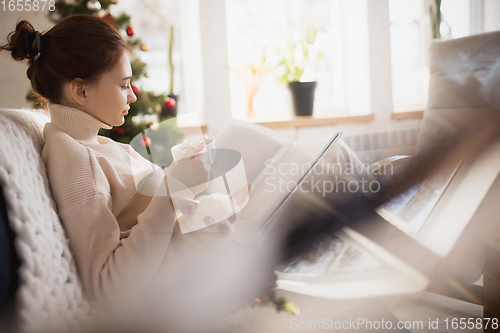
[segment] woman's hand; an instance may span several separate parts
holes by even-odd
[[[170,175],[181,181],[182,183],[192,191],[195,196],[205,190],[209,186],[210,166],[207,154],[200,153],[205,147],[205,141],[200,144],[190,147],[187,151],[183,158],[176,163],[174,162],[168,167],[171,171]]]

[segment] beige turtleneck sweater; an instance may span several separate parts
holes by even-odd
[[[75,108],[49,103],[51,122],[46,124],[44,130],[45,142],[42,157],[47,168],[51,190],[57,206],[58,212],[66,231],[86,293],[93,299],[113,299],[123,292],[129,293],[140,292],[151,282],[165,260],[168,247],[174,257],[186,249],[172,249],[172,236],[183,238],[176,223],[176,217],[170,196],[171,191],[185,189],[182,183],[174,178],[165,175],[163,171],[142,157],[129,146],[98,135],[99,128],[112,128],[87,113]]]

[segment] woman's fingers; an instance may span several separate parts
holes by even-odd
[[[190,146],[186,152],[183,157],[183,159],[187,158],[192,157],[201,151],[205,148],[205,143],[204,141],[197,145]]]

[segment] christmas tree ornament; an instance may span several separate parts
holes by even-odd
[[[140,91],[140,90],[137,86],[133,85],[131,87],[133,92],[136,96],[139,95]]]
[[[118,24],[115,21],[115,17],[109,13],[108,13],[101,18],[104,20],[113,26],[113,27],[118,28]]]
[[[175,99],[168,97],[165,101],[165,105],[167,109],[173,109],[175,107],[176,103]]]
[[[111,133],[115,133],[119,135],[120,136],[125,136],[127,132],[125,128],[121,127],[113,127],[110,131]]]
[[[86,5],[88,9],[94,12],[96,12],[101,9],[101,5],[99,1],[97,0],[89,0]]]
[[[149,148],[151,144],[151,139],[149,137],[145,136],[140,141],[141,146],[146,147],[144,148]]]
[[[157,104],[153,107],[153,111],[156,113],[160,113],[162,109],[160,104]]]
[[[49,10],[49,16],[52,21],[57,22],[62,19],[62,17],[60,13],[55,11],[50,12]]]
[[[129,37],[132,37],[135,33],[135,31],[133,27],[129,26],[128,28],[127,26],[126,32]]]
[[[141,44],[140,48],[143,52],[147,52],[149,50],[149,46],[146,44]]]

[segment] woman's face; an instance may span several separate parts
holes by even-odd
[[[86,94],[88,98],[88,103],[85,108],[88,113],[105,123],[111,126],[121,126],[124,122],[124,116],[127,115],[130,108],[129,104],[138,100],[132,91],[130,82],[132,74],[129,58],[127,54],[123,53],[119,60],[111,70],[102,74],[97,83],[90,86],[85,89]]]

